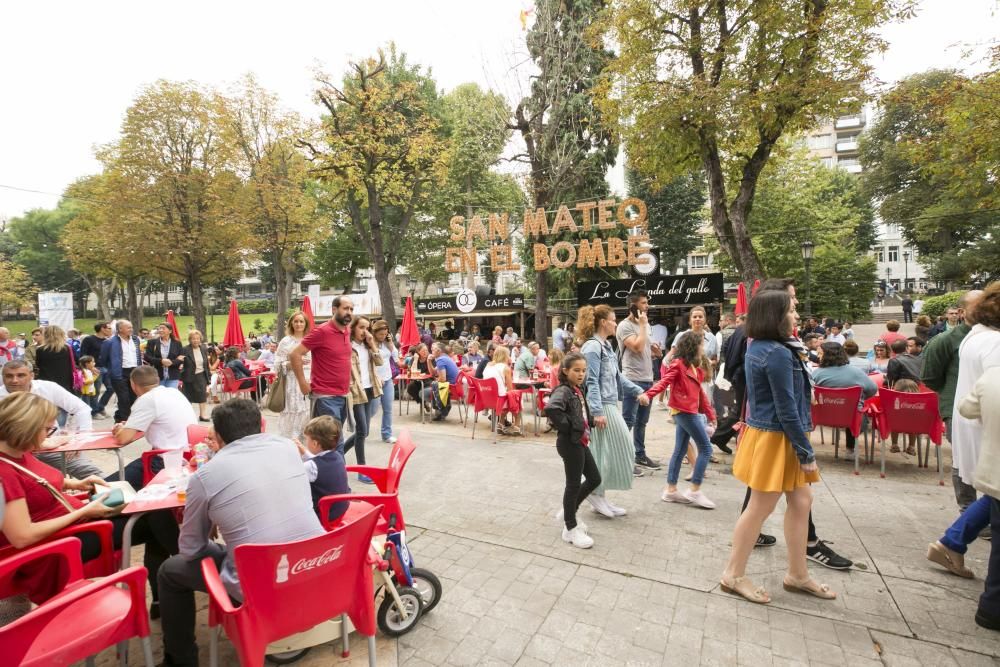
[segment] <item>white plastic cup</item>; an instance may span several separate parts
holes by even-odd
[[[165,469],[167,470],[170,477],[175,478],[180,477],[183,464],[183,450],[179,449],[173,449],[162,454]]]

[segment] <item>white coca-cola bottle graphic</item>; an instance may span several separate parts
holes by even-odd
[[[283,583],[288,581],[289,577],[289,562],[286,554],[282,554],[277,567],[276,578],[276,583]]]
[[[896,410],[900,410],[900,401],[899,397],[896,397],[894,403],[894,409]]]

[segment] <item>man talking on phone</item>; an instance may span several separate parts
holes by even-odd
[[[645,291],[639,290],[630,293],[627,298],[629,313],[628,317],[619,323],[616,333],[620,349],[622,371],[626,378],[638,385],[644,390],[648,390],[653,385],[653,345],[650,326],[648,320],[648,296]],[[660,469],[660,464],[647,456],[645,449],[645,432],[651,409],[650,405],[640,405],[635,397],[625,395],[623,402],[622,411],[625,422],[632,431],[635,452],[636,476],[641,474],[640,468]],[[659,357],[663,353],[658,349]]]

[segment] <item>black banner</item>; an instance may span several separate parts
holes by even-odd
[[[413,299],[417,315],[430,316],[436,313],[453,313],[472,314],[482,312],[513,311],[524,310],[524,294],[491,295],[485,296],[477,295],[473,290],[463,290],[456,295],[431,298],[425,298]]]
[[[578,306],[605,304],[618,308],[625,308],[628,294],[635,290],[644,290],[648,293],[650,307],[678,305],[679,306],[716,303],[724,301],[724,282],[722,273],[710,273],[667,276],[663,275],[635,278],[579,283],[578,288]]]

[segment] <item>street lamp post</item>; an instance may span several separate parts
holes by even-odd
[[[903,251],[904,267],[904,271],[903,292],[908,291],[908,262],[910,255],[909,251]]]
[[[891,278],[891,267],[886,267],[886,294],[888,295],[892,291]]]
[[[804,263],[805,273],[805,289],[806,293],[805,304],[805,313],[807,316],[812,314],[811,303],[811,262],[813,258],[815,249],[815,244],[808,240],[801,243],[801,252]]]

